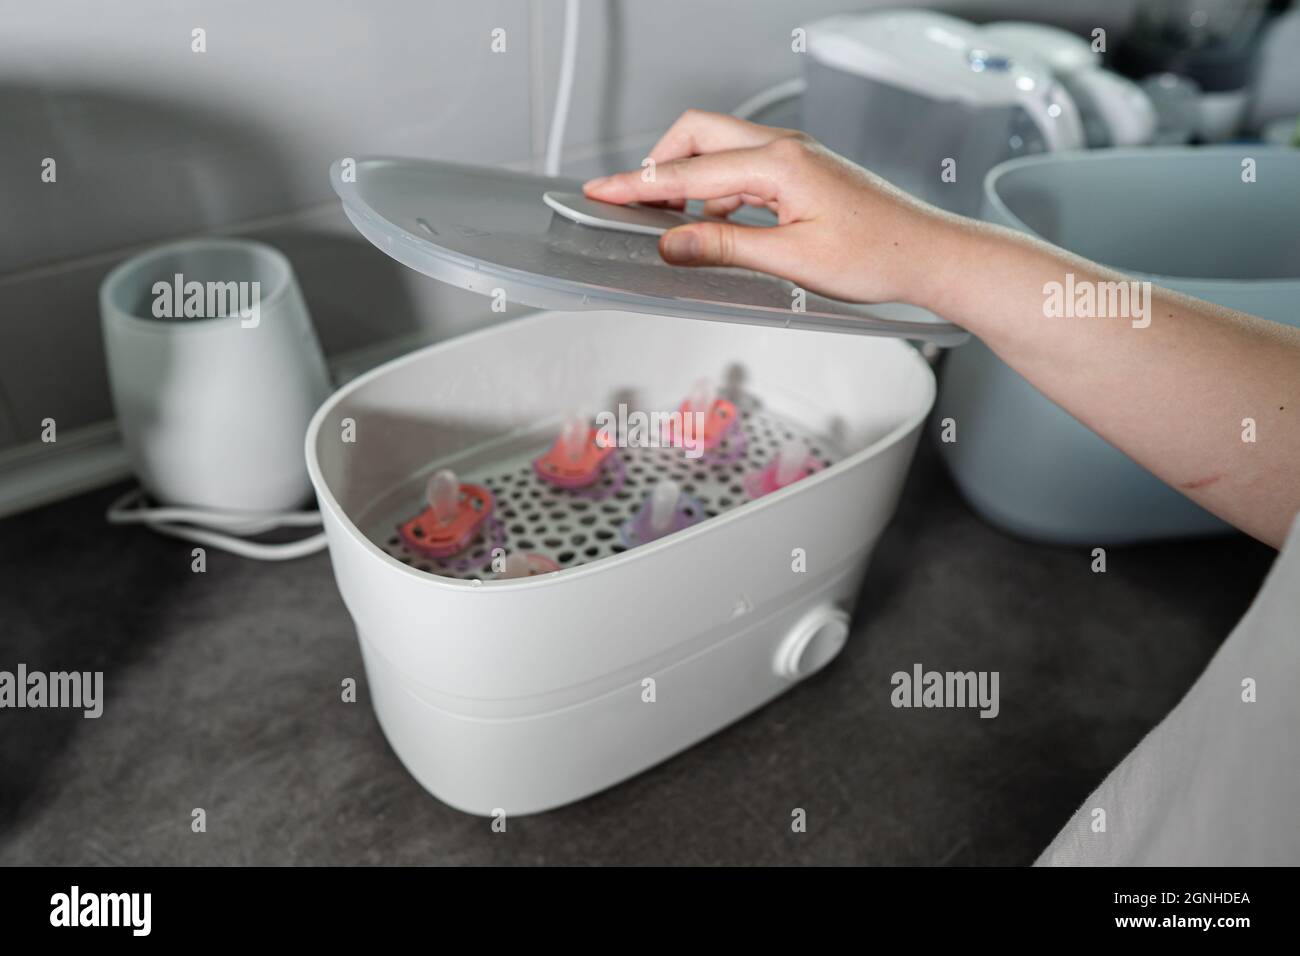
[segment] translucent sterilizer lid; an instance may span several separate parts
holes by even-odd
[[[366,238],[398,261],[436,279],[486,295],[504,295],[508,302],[543,309],[608,309],[795,328],[903,337],[956,346],[967,334],[925,310],[902,304],[856,305],[808,293],[799,298],[792,283],[743,269],[674,267],[664,263],[658,253],[656,232],[673,223],[663,211],[647,209],[645,217],[602,204],[609,214],[582,204],[580,182],[428,160],[376,158],[357,160],[354,170],[336,162],[330,176],[350,220]]]

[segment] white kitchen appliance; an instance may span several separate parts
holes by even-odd
[[[379,248],[421,272],[493,298],[550,310],[443,343],[389,363],[347,384],[319,409],[307,433],[306,452],[339,589],[357,628],[374,708],[393,749],[420,783],[450,805],[477,814],[536,812],[581,798],[651,766],[746,714],[830,662],[848,638],[850,609],[877,539],[893,512],[936,386],[929,365],[898,335],[956,344],[965,333],[921,310],[830,301],[744,269],[678,269],[661,261],[654,232],[675,219],[661,210],[590,208],[573,181],[420,160],[364,159],[332,173],[349,219]],[[648,447],[624,429],[602,477],[589,487],[557,486],[542,463],[583,446],[573,413],[634,415],[706,407],[724,436],[693,458],[681,447]],[[428,539],[461,522],[453,551]]]
[[[931,371],[915,349],[898,340],[702,322],[662,315],[594,311],[542,313],[424,349],[374,370],[341,388],[315,415],[306,438],[307,462],[319,499],[337,584],[357,628],[372,702],[391,746],[416,779],[442,801],[473,814],[526,813],[552,808],[608,787],[684,749],[780,694],[829,662],[846,642],[851,608],[876,541],[893,512],[936,387]],[[737,458],[694,462],[671,450],[625,448],[627,475],[619,494],[597,502],[543,484],[531,465],[575,408],[671,408],[701,375],[723,383],[742,414],[746,450]],[[505,537],[482,541],[459,563],[433,561],[407,549],[395,528],[422,506],[428,477],[445,468],[492,491]],[[647,544],[627,549],[618,532],[664,476],[679,481],[708,513],[707,520]],[[812,475],[756,500],[747,496],[741,476],[767,464],[791,438],[802,438],[825,466]],[[549,572],[521,578],[500,574],[490,548],[540,556]]]
[[[102,329],[114,408],[128,457],[143,488],[126,494],[108,510],[109,522],[143,524],[159,532],[252,557],[271,560],[293,559],[325,547],[320,533],[289,542],[267,543],[245,539],[277,527],[319,527],[315,513],[299,511],[312,490],[298,450],[312,413],[331,389],[325,361],[290,263],[281,252],[265,244],[244,239],[198,238],[170,243],[133,256],[109,273],[100,287]]]
[[[1062,29],[1038,23],[1007,21],[987,24],[979,30],[986,43],[1015,55],[1031,55],[1041,59],[1063,85],[1079,111],[1087,144],[1089,148],[1139,146],[1151,143],[1156,132],[1158,119],[1155,107],[1143,89],[1131,80],[1103,67],[1103,53],[1094,50],[1090,41]]]
[[[1013,53],[986,37],[978,26],[944,14],[918,10],[839,15],[814,22],[807,28],[806,87],[802,103],[803,128],[825,145],[918,196],[950,210],[972,215],[979,211],[984,173],[1003,160],[1039,152],[1079,149],[1085,145],[1083,125],[1072,99],[1043,60],[1019,48]]]

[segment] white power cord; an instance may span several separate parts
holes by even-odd
[[[563,142],[573,90],[577,51],[579,18],[579,0],[566,0],[565,9],[564,30],[559,81],[554,110],[547,143],[544,168],[545,175],[554,177],[559,175]]]
[[[277,561],[294,559],[315,553],[326,548],[326,538],[323,532],[295,541],[282,543],[262,543],[244,540],[240,536],[256,535],[279,527],[319,527],[322,521],[319,512],[254,513],[172,507],[148,507],[144,505],[144,492],[140,489],[134,489],[116,500],[108,509],[106,519],[111,524],[141,524],[157,532],[257,560]],[[213,530],[210,526],[217,526],[225,531]],[[195,527],[191,523],[210,527]]]
[[[545,176],[559,176],[564,138],[572,97],[575,76],[579,27],[579,0],[565,0],[564,29],[561,54],[560,72],[554,109],[548,136],[544,164]],[[806,90],[806,81],[800,76],[775,85],[752,96],[733,111],[734,116],[744,119],[752,119],[779,103],[801,96]]]
[[[751,120],[775,105],[803,94],[806,89],[806,81],[800,76],[775,85],[752,96],[734,110],[732,115],[742,119]]]

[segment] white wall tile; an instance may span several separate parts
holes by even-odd
[[[0,0],[0,179],[5,183],[0,241],[0,273],[165,236],[178,235],[320,203],[331,196],[326,169],[338,156],[383,153],[423,155],[490,164],[522,159],[530,153],[528,6],[524,0],[455,3],[418,0],[279,0],[134,0],[109,4],[96,0],[29,3]],[[41,161],[48,156],[57,160],[57,184],[40,183]],[[495,55],[489,47],[493,27],[507,30],[507,53]],[[191,52],[191,29],[206,29],[207,53]]]

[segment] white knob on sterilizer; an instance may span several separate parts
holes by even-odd
[[[460,498],[460,484],[455,473],[449,469],[441,469],[433,474],[429,480],[426,491],[426,500],[440,524],[448,524],[459,514]]]
[[[815,608],[798,621],[778,648],[774,662],[774,669],[778,676],[791,680],[800,680],[821,669],[835,657],[843,647],[849,634],[849,616],[844,610],[833,605],[823,605]]]

